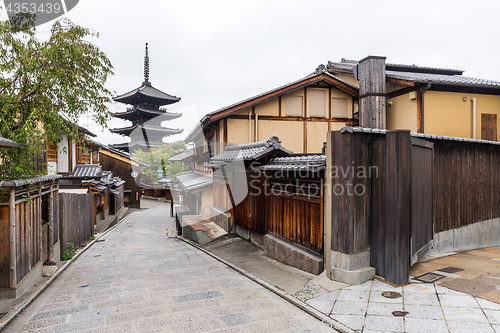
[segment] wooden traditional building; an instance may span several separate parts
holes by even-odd
[[[133,125],[123,128],[111,129],[112,133],[120,134],[131,138],[130,142],[111,145],[111,147],[132,153],[137,149],[144,150],[151,148],[156,148],[160,146],[164,137],[182,133],[183,129],[174,129],[162,127],[161,122],[178,118],[183,114],[167,112],[162,106],[169,105],[180,101],[180,98],[165,93],[153,87],[149,81],[149,66],[148,45],[146,42],[146,53],[144,67],[144,81],[141,86],[127,93],[113,98],[117,102],[133,105],[125,111],[115,113],[114,117],[126,120],[131,121]]]
[[[281,146],[281,141],[275,135],[267,140],[249,144],[227,146],[224,152],[212,158],[209,166],[214,168],[212,220],[227,232],[234,232],[264,249],[267,256],[314,274],[320,274],[323,270],[323,181],[326,157],[322,154],[295,154]]]

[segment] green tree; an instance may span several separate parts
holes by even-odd
[[[111,62],[99,48],[84,39],[88,37],[98,37],[97,33],[74,24],[69,20],[64,18],[55,22],[52,27],[50,37],[44,41],[35,37],[35,28],[18,30],[7,21],[0,23],[0,130],[3,136],[29,146],[23,149],[0,149],[0,160],[2,164],[0,171],[0,180],[22,178],[35,176],[33,157],[38,152],[45,150],[47,141],[55,145],[64,133],[74,142],[82,141],[85,137],[78,130],[77,123],[81,115],[91,110],[95,122],[104,128],[111,115],[105,104],[111,101],[111,92],[104,87],[107,77],[113,74]]]
[[[186,147],[185,143],[180,140],[170,144],[164,144],[157,148],[152,148],[147,151],[136,150],[133,154],[133,157],[137,160],[147,165],[147,167],[142,168],[142,179],[148,181],[153,181],[157,180],[156,173],[158,167],[162,167],[166,175],[172,176],[172,177],[181,172],[186,171],[188,167],[179,162],[168,162],[169,158],[185,151]]]

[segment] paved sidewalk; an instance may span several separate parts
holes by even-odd
[[[431,333],[448,332],[453,333],[457,332],[470,333],[476,332],[487,333],[500,332],[500,305],[437,285],[431,284],[412,284],[397,288],[377,280],[373,280],[360,285],[348,287],[307,301],[308,304],[334,319],[353,329],[364,333],[377,332],[427,332]],[[387,298],[381,295],[386,291],[398,292],[402,295],[398,298]],[[394,311],[409,312],[403,317],[397,317],[393,315]]]
[[[150,208],[134,213],[81,256],[17,318],[7,326],[4,332],[73,332],[259,332],[332,332],[333,330],[300,309],[209,256],[178,239],[165,237],[169,219],[168,204],[144,200],[142,204]]]
[[[415,276],[420,276],[426,273],[434,273],[443,276],[437,283],[441,286],[457,291],[466,293],[495,303],[500,304],[500,246],[458,252],[451,255],[417,264],[411,267],[410,271],[410,275]]]

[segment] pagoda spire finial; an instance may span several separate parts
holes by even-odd
[[[149,81],[149,62],[148,47],[148,43],[146,43],[145,51],[144,66],[144,80],[143,84],[147,85],[151,85],[151,83]]]

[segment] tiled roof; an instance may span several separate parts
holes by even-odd
[[[484,79],[472,78],[459,75],[442,75],[436,74],[416,73],[402,72],[390,71],[386,71],[386,76],[390,78],[408,80],[417,83],[428,83],[450,85],[471,86],[475,87],[492,88],[500,88],[500,81],[496,81]]]
[[[109,129],[113,133],[120,134],[130,136],[133,131],[139,127],[141,128],[141,132],[137,132],[142,134],[142,131],[146,131],[146,134],[159,133],[160,135],[167,136],[183,133],[183,129],[176,129],[159,126],[149,125],[151,124],[139,125],[140,124],[130,126],[121,128]]]
[[[57,174],[55,175],[48,175],[31,178],[27,179],[23,179],[8,181],[0,181],[0,187],[17,187],[25,185],[37,183],[47,181],[54,180],[58,179],[62,177],[62,175]]]
[[[406,80],[416,83],[426,83],[446,85],[451,85],[466,86],[486,88],[500,88],[500,81],[496,81],[484,79],[473,78],[462,76],[463,71],[461,70],[440,68],[424,67],[413,65],[392,64],[388,63],[386,65],[386,76],[389,78]],[[343,60],[339,63],[333,62],[328,62],[327,68],[333,70],[341,70],[352,71],[353,67],[359,62],[352,60],[341,59]]]
[[[150,99],[155,102],[156,105],[166,105],[175,103],[181,100],[180,98],[170,95],[159,90],[149,85],[142,85],[142,86],[122,95],[114,97],[113,100],[124,103],[131,104],[135,104],[134,101],[139,98],[143,98]]]
[[[101,177],[102,175],[102,169],[100,165],[98,164],[77,164],[72,174],[68,175],[68,177],[75,178],[90,178]]]
[[[279,157],[270,159],[265,165],[262,165],[258,168],[263,171],[276,171],[280,170],[303,171],[308,171],[313,172],[325,169],[326,163],[326,155],[320,154],[303,154],[299,155],[294,155],[286,157]]]
[[[237,161],[244,161],[257,160],[272,153],[276,153],[282,156],[287,156],[294,153],[281,146],[281,142],[277,136],[271,136],[268,140],[264,141],[240,145],[231,145],[226,147],[223,153],[211,158],[211,163],[215,163]]]
[[[145,116],[149,119],[159,117],[158,119],[162,121],[175,119],[180,117],[183,115],[180,113],[176,113],[168,112],[165,110],[159,109],[161,110],[151,110],[138,106],[137,106],[129,110],[122,112],[118,112],[114,113],[114,117],[119,118],[128,119],[133,118],[136,116]]]
[[[183,189],[188,192],[207,186],[212,184],[213,180],[212,175],[202,174],[197,172],[191,171],[178,174],[175,177]]]
[[[172,162],[179,161],[181,162],[193,156],[193,150],[191,149],[189,149],[185,151],[170,158],[169,161]]]
[[[419,133],[410,133],[411,136],[417,138],[437,140],[441,140],[456,141],[472,143],[478,143],[496,145],[500,145],[500,142],[484,140],[474,139],[455,137],[436,135],[427,134]],[[357,127],[343,127],[341,130],[341,134],[346,132],[351,133],[368,133],[386,135],[387,130],[367,128]]]

